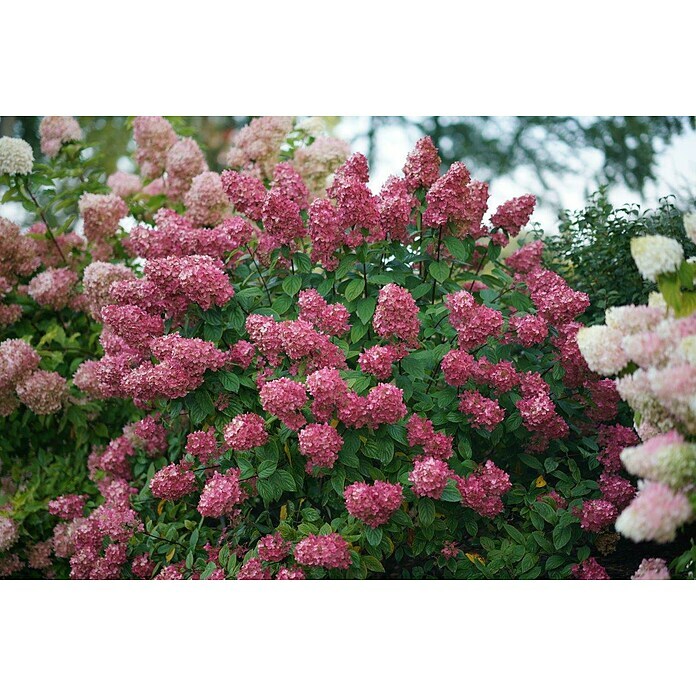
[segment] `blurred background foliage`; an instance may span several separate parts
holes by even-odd
[[[558,234],[544,234],[546,261],[567,280],[572,287],[587,293],[593,302],[583,318],[586,324],[603,323],[605,309],[612,306],[647,303],[649,293],[658,289],[656,285],[644,281],[637,269],[630,252],[631,237],[656,234],[676,239],[683,246],[686,258],[696,257],[696,247],[685,234],[683,212],[675,203],[674,197],[661,198],[657,207],[644,210],[638,205],[613,206],[608,199],[608,187],[604,186],[591,196],[585,208],[577,211],[566,211],[561,214]]]
[[[696,127],[696,118],[683,116],[620,116],[598,117],[550,116],[488,117],[429,116],[416,118],[387,116],[371,117],[367,133],[368,153],[373,161],[376,156],[376,136],[380,128],[390,124],[400,124],[405,128],[412,128],[432,137],[439,149],[445,166],[463,159],[490,180],[511,173],[520,166],[531,167],[544,190],[551,186],[548,176],[552,174],[576,173],[584,168],[582,154],[590,152],[601,158],[597,185],[620,183],[641,194],[647,182],[655,179],[658,155],[676,136]]]
[[[372,116],[367,119],[364,131],[355,132],[354,139],[365,138],[367,143],[366,153],[372,165],[379,156],[378,135],[382,129],[396,126],[414,133],[415,137],[429,134],[440,150],[444,168],[460,159],[476,170],[478,177],[492,180],[510,174],[522,166],[532,169],[541,189],[549,190],[552,185],[549,176],[580,172],[587,168],[586,160],[588,156],[598,161],[597,175],[594,188],[601,185],[621,184],[641,194],[647,183],[656,179],[658,156],[675,137],[696,128],[696,119],[691,116],[619,116],[597,117],[549,116],[491,117],[480,116]],[[197,135],[209,157],[211,166],[218,163],[235,130],[247,123],[250,117],[228,116],[169,117],[181,135]],[[117,159],[131,141],[128,117],[79,117],[88,142],[102,142],[106,161],[115,170]],[[0,117],[0,134],[25,138],[38,153],[38,117],[8,117]],[[327,117],[330,127],[339,120],[335,117]]]

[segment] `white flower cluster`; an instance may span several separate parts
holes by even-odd
[[[659,235],[647,235],[640,237],[634,237],[631,241],[631,253],[640,273],[644,279],[655,282],[658,276],[662,274],[676,271],[684,260],[684,254],[682,246],[675,240]]]
[[[579,329],[577,336],[577,344],[590,369],[595,372],[604,376],[614,375],[622,370],[628,364],[628,359],[623,350],[621,344],[623,336],[621,331],[604,325],[597,325]]]
[[[32,171],[34,158],[31,146],[25,141],[19,138],[14,138],[3,136],[0,140],[0,175],[5,174],[27,174]]]
[[[683,217],[683,222],[686,233],[690,240],[696,244],[696,211],[687,213]]]
[[[324,119],[320,117],[309,117],[298,122],[296,126],[296,130],[303,132],[312,137],[317,138],[326,134],[326,123]]]

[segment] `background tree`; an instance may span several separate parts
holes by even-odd
[[[658,234],[678,240],[683,246],[687,258],[696,255],[696,247],[686,236],[683,221],[683,211],[676,206],[673,197],[663,198],[655,209],[643,210],[637,205],[615,207],[608,201],[608,190],[605,186],[591,196],[587,206],[579,211],[562,213],[558,235],[545,235],[547,261],[563,274],[571,286],[588,294],[592,303],[584,317],[592,324],[604,321],[604,310],[611,306],[646,303],[650,292],[657,289],[654,283],[645,283],[631,257],[630,242],[632,237]]]
[[[476,170],[478,178],[489,179],[511,174],[522,167],[530,168],[546,195],[551,195],[551,176],[586,171],[588,164],[582,159],[595,152],[601,159],[596,178],[597,185],[620,183],[641,194],[647,183],[656,179],[658,156],[674,137],[696,127],[695,117],[675,116],[610,116],[604,117],[536,116],[496,117],[484,116],[426,116],[417,118],[401,116],[376,116],[370,118],[366,133],[369,161],[374,162],[379,156],[377,133],[386,126],[401,125],[423,135],[430,135],[440,151],[444,167],[463,159]]]

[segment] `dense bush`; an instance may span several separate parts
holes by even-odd
[[[683,213],[671,198],[662,199],[654,210],[641,210],[638,204],[616,208],[608,201],[608,190],[603,188],[593,195],[584,210],[564,213],[558,233],[545,237],[547,247],[545,256],[573,287],[589,294],[592,303],[584,318],[591,324],[601,321],[605,310],[610,307],[647,302],[648,293],[656,287],[642,278],[632,261],[630,249],[631,239],[636,236],[656,234],[677,240],[682,244],[688,257],[696,255],[696,245],[684,234]]]
[[[62,356],[74,343],[96,360],[93,321],[101,321],[101,359],[82,363],[69,389],[79,386],[113,439],[105,447],[82,402],[78,406],[92,446],[90,454],[59,441],[61,421],[46,421],[44,448],[52,461],[32,461],[27,480],[18,483],[16,466],[3,483],[5,502],[0,538],[4,574],[50,573],[77,578],[521,578],[606,577],[591,548],[605,554],[616,540],[611,524],[635,494],[631,483],[617,474],[619,450],[637,440],[634,431],[615,424],[619,397],[612,382],[590,373],[575,340],[589,298],[541,265],[542,243],[529,244],[502,262],[499,253],[530,219],[535,198],[526,195],[501,204],[488,219],[488,187],[457,162],[441,175],[437,151],[426,137],[408,157],[402,178],[391,177],[377,196],[369,190],[367,160],[321,132],[313,121],[296,124],[289,118],[259,118],[237,134],[223,174],[211,173],[196,140],[179,137],[166,119],[141,117],[132,122],[141,177],[123,172],[109,176],[110,195],[97,176],[93,188],[74,188],[88,244],[74,306],[84,308],[58,338],[57,358],[45,367],[63,367],[68,378],[77,365]],[[59,209],[63,186],[76,186],[82,164],[68,172],[62,158],[73,156],[86,165],[88,151],[60,136],[72,122],[57,120],[53,163],[30,170],[14,143],[2,163],[8,199],[25,201],[30,212],[41,215],[41,198]],[[28,444],[33,436],[31,386],[37,365],[25,345],[4,341],[2,374],[9,403],[3,425]],[[58,309],[32,331],[11,325],[16,336],[35,346],[63,317]],[[38,522],[26,518],[21,501],[51,471],[60,484],[31,494]],[[68,459],[79,467],[80,480],[63,475]],[[26,187],[40,188],[39,203],[27,203]],[[127,212],[135,222],[128,233],[117,227]],[[61,284],[53,272],[48,297]],[[71,229],[75,217],[66,217],[61,234]],[[10,282],[10,300],[24,289]],[[68,265],[52,257],[50,265],[61,270]],[[21,449],[6,455],[22,463]]]
[[[628,473],[641,479],[638,494],[617,520],[616,530],[636,542],[652,541],[664,544],[674,540],[679,529],[694,520],[696,472],[696,293],[694,286],[696,262],[685,258],[684,250],[677,240],[659,235],[646,235],[632,239],[631,248],[637,269],[646,282],[657,284],[659,291],[651,294],[647,305],[614,307],[606,312],[606,324],[581,329],[578,335],[579,346],[590,367],[603,376],[617,375],[616,384],[620,394],[633,410],[636,429],[642,441],[622,450],[619,457]],[[696,552],[692,527],[689,548],[671,563],[676,573],[693,575]],[[658,578],[669,577],[666,558],[644,560],[638,574],[643,577]],[[692,244],[696,239],[696,217],[693,213],[684,217],[684,224]]]

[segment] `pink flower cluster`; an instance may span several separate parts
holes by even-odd
[[[388,483],[383,481],[375,481],[372,485],[357,482],[347,487],[344,492],[346,508],[351,515],[369,526],[374,528],[387,523],[392,515],[400,506],[403,500],[403,491],[401,485]]]
[[[154,116],[139,116],[133,120],[133,132],[137,148],[135,155],[136,160],[145,178],[154,179],[163,173],[166,163],[167,152],[177,141],[177,136],[171,124],[164,117]]]
[[[616,522],[616,531],[636,542],[649,541],[655,541],[659,543],[665,543],[675,540],[677,529],[693,518],[694,512],[687,496],[682,492],[672,490],[669,486],[659,482],[646,481],[631,503],[621,514]]]
[[[455,478],[456,485],[462,497],[462,504],[472,509],[484,517],[494,517],[501,513],[503,509],[502,496],[510,490],[511,486],[509,475],[496,466],[490,459],[479,471],[475,472],[464,478],[460,477]]]
[[[311,473],[314,467],[332,469],[344,442],[341,436],[333,426],[326,424],[309,424],[298,433],[299,451],[307,458],[306,467],[307,472]]]
[[[496,400],[484,396],[477,391],[465,391],[460,398],[459,406],[459,410],[470,417],[470,422],[473,427],[480,428],[491,431],[505,419],[505,412]]]
[[[550,324],[557,326],[571,322],[589,307],[590,301],[587,294],[571,289],[559,275],[547,269],[535,268],[522,277],[538,314]]]
[[[127,544],[135,533],[142,530],[142,524],[129,503],[130,488],[121,480],[115,480],[101,490],[105,498],[105,502],[93,511],[86,519],[75,526],[70,536],[73,552],[70,557],[71,579],[118,579],[127,560]]]
[[[208,169],[204,154],[193,138],[183,138],[173,144],[166,154],[165,166],[166,174],[166,195],[173,200],[181,200],[191,187],[195,178]]]
[[[224,428],[223,434],[226,445],[231,449],[240,451],[262,446],[268,441],[268,434],[265,428],[265,420],[260,416],[253,413],[245,413],[235,417]]]
[[[0,217],[0,276],[10,283],[16,282],[20,277],[29,275],[38,268],[41,262],[36,243],[31,237],[21,234],[19,227],[6,218]]]
[[[310,534],[296,545],[294,551],[294,558],[300,565],[320,567],[328,569],[348,569],[352,563],[348,544],[339,533],[331,533],[326,535],[318,535]]]
[[[407,243],[409,239],[409,233],[407,228],[412,218],[412,213],[417,204],[417,200],[409,190],[409,186],[406,180],[390,176],[385,183],[380,193],[379,204],[380,226],[389,240],[403,243]]]
[[[153,495],[157,498],[174,501],[194,492],[197,488],[195,474],[185,462],[179,463],[172,463],[159,470],[153,477],[150,482],[150,489]]]
[[[393,370],[393,364],[404,354],[394,346],[389,345],[387,346],[374,346],[366,350],[359,356],[358,361],[361,369],[364,373],[373,375],[380,380],[386,380],[391,379]]]
[[[540,451],[546,448],[549,441],[553,439],[561,439],[567,436],[569,427],[562,417],[557,413],[555,405],[550,396],[550,388],[541,375],[532,371],[521,376],[521,388],[522,398],[516,404],[524,425],[529,431],[534,433],[535,438],[530,446],[531,451]]]
[[[292,129],[293,125],[293,118],[284,116],[265,116],[254,119],[235,134],[227,159],[229,166],[239,169],[249,169],[256,175],[271,178],[280,153],[281,146]]]
[[[391,283],[381,288],[379,293],[378,300],[372,323],[376,332],[380,337],[400,340],[411,345],[417,344],[420,327],[418,316],[418,307],[408,290],[395,284]]]
[[[33,277],[28,285],[27,292],[38,304],[56,310],[64,309],[69,303],[75,286],[78,280],[77,274],[72,270],[65,268],[50,268]]]
[[[426,136],[420,139],[408,156],[403,171],[409,191],[414,191],[419,188],[429,189],[439,178],[441,160],[437,149],[430,137]]]
[[[195,225],[210,227],[214,227],[222,222],[229,205],[229,201],[223,187],[220,175],[214,172],[205,171],[194,177],[188,190],[183,198],[187,209],[187,215]]]
[[[122,171],[116,171],[109,176],[107,180],[107,186],[111,189],[113,193],[121,198],[127,198],[139,192],[142,187],[142,183],[138,175]]]
[[[421,446],[426,457],[433,457],[437,459],[447,460],[453,455],[453,438],[445,433],[435,432],[432,422],[429,419],[413,414],[407,423],[407,436],[409,447]]]
[[[341,227],[347,230],[344,241],[349,248],[354,249],[364,243],[374,243],[385,239],[385,232],[380,225],[379,197],[372,194],[368,185],[369,178],[368,163],[364,155],[357,153],[349,158],[347,162],[338,169],[331,185],[327,190],[327,195],[336,200],[339,219]]]
[[[290,553],[291,545],[283,540],[281,534],[277,532],[276,533],[267,535],[258,540],[257,548],[258,557],[267,562],[280,562]]]
[[[491,216],[491,223],[493,227],[500,228],[510,236],[515,237],[520,231],[529,221],[536,205],[536,198],[532,195],[525,195],[510,200],[499,206],[494,215]]]
[[[186,443],[185,452],[190,455],[198,458],[201,462],[206,463],[219,455],[219,448],[214,430],[207,431],[195,431],[188,434]]]
[[[223,515],[230,514],[235,506],[243,502],[247,496],[241,486],[239,478],[240,474],[239,470],[233,468],[222,474],[215,471],[206,484],[201,494],[198,509],[201,515],[205,517],[219,517]]]
[[[13,519],[4,516],[0,516],[0,552],[3,552],[12,547],[16,542],[19,536],[19,531],[17,523]]]
[[[79,209],[84,221],[84,234],[90,242],[100,242],[114,236],[119,227],[120,220],[128,214],[128,208],[122,199],[114,194],[98,194],[84,193],[80,199],[79,204]]]
[[[270,580],[272,576],[271,571],[263,567],[260,558],[252,557],[245,563],[242,566],[238,572],[237,576],[237,580]]]
[[[420,497],[427,497],[439,499],[443,492],[447,484],[448,478],[454,478],[454,472],[451,470],[446,462],[431,456],[427,456],[414,459],[414,466],[408,477],[411,483],[414,494]]]
[[[631,578],[631,580],[670,580],[670,575],[666,560],[659,558],[651,558],[642,560],[637,570]]]
[[[277,322],[270,316],[251,314],[246,318],[246,329],[253,345],[271,366],[278,366],[285,355],[290,362],[290,372],[296,374],[302,365],[306,374],[326,367],[345,368],[345,355],[330,339],[328,335],[319,332],[307,321],[300,319]]]
[[[316,330],[331,336],[341,336],[350,330],[349,318],[350,314],[342,303],[328,304],[320,294],[314,289],[300,291],[298,298],[299,318],[313,325]]]
[[[82,517],[86,500],[86,495],[71,494],[60,496],[48,502],[48,511],[52,514],[64,520],[72,520],[76,518]]]
[[[259,391],[262,407],[269,413],[277,417],[291,430],[298,430],[307,422],[301,411],[307,400],[307,394],[304,385],[284,377],[265,383]]]
[[[599,564],[595,558],[589,557],[583,562],[572,567],[572,573],[575,578],[579,580],[609,580],[610,578],[605,569]]]
[[[83,292],[86,303],[86,309],[95,320],[101,321],[101,311],[104,306],[112,303],[111,287],[117,282],[135,280],[135,275],[133,271],[123,265],[96,261],[87,266],[83,273]]]
[[[463,290],[445,297],[445,304],[449,310],[449,321],[458,334],[459,347],[464,350],[470,350],[480,347],[490,337],[498,335],[503,324],[503,315],[498,311],[477,303],[472,295]]]
[[[124,245],[131,255],[149,259],[176,256],[182,257],[196,255],[208,256],[220,259],[228,257],[231,253],[248,244],[254,233],[254,229],[250,222],[239,216],[227,217],[213,228],[195,226],[190,218],[178,214],[172,210],[161,208],[155,215],[155,228],[139,226],[132,229],[128,237],[124,241]]]
[[[47,156],[52,158],[56,156],[60,150],[63,144],[82,140],[83,134],[78,122],[73,117],[63,116],[47,116],[42,119],[39,126],[40,144],[41,152]]]
[[[167,432],[163,425],[154,416],[148,415],[136,423],[126,426],[123,430],[124,434],[136,448],[145,451],[148,455],[153,456],[165,453],[168,447]]]
[[[39,354],[27,343],[20,339],[8,339],[0,343],[0,416],[9,416],[21,402],[38,415],[44,415],[56,413],[61,409],[68,395],[68,388],[66,380],[56,372],[51,372],[37,369],[40,359]]]
[[[146,279],[151,281],[172,308],[194,303],[206,310],[214,305],[221,306],[234,296],[234,290],[225,272],[222,261],[208,256],[194,255],[182,257],[167,257],[150,260],[146,267]]]
[[[585,500],[578,513],[581,528],[591,532],[598,533],[615,521],[618,515],[618,511],[615,505],[605,499]]]
[[[36,370],[21,382],[16,385],[16,393],[19,400],[37,415],[44,415],[56,413],[62,408],[68,393],[67,381],[57,372],[42,370]]]

